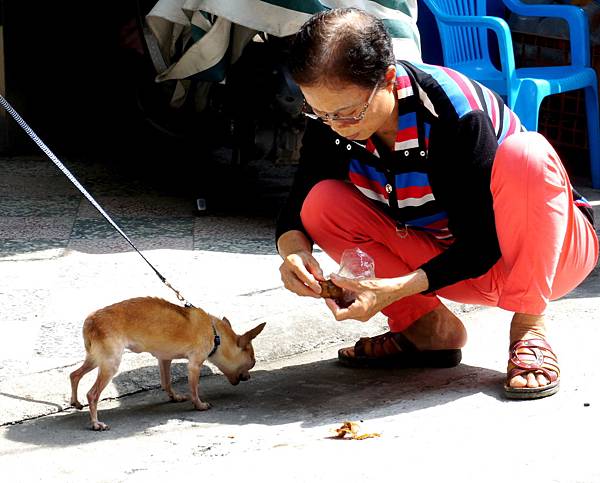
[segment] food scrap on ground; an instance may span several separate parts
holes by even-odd
[[[345,421],[341,427],[333,430],[338,434],[332,438],[337,439],[350,439],[359,440],[378,437],[382,435],[378,433],[370,433],[358,434],[359,430],[359,424],[351,421]]]

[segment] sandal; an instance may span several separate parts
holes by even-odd
[[[403,334],[399,332],[387,332],[374,337],[366,337],[359,339],[353,347],[342,348],[338,352],[338,361],[344,365],[350,367],[373,368],[435,368],[454,367],[460,363],[463,352],[459,349],[433,350],[420,350]]]
[[[544,339],[529,339],[525,340],[519,340],[513,343],[509,351],[509,361],[513,366],[508,372],[504,389],[506,397],[513,399],[537,399],[555,394],[559,390],[560,378],[560,371],[557,358],[550,345]],[[546,385],[535,388],[522,387],[524,388],[509,387],[509,382],[512,378],[529,372],[533,372],[544,375],[550,382]]]

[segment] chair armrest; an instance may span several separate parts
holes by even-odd
[[[498,44],[502,71],[506,74],[507,79],[511,80],[514,75],[515,67],[514,53],[512,39],[508,24],[501,18],[490,16],[453,16],[437,13],[435,18],[439,21],[446,24],[464,27],[476,27],[485,28],[493,31],[498,36]]]
[[[526,4],[518,0],[502,0],[506,7],[517,14],[525,16],[561,18],[568,22],[572,65],[581,66],[590,66],[590,48],[589,27],[587,15],[583,9],[573,5]]]

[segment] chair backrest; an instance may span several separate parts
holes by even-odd
[[[434,15],[439,29],[441,42],[445,65],[449,66],[478,61],[490,62],[489,53],[487,31],[481,28],[465,26],[451,26],[443,22],[440,17],[444,15],[461,16],[486,15],[486,0],[423,0]]]

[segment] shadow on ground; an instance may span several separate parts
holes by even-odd
[[[164,173],[157,180],[140,172],[130,172],[112,163],[76,161],[68,164],[81,183],[141,250],[159,249],[215,251],[237,253],[275,254],[274,221],[284,200],[290,182],[292,166],[277,167],[264,163],[253,175],[227,166],[208,176],[197,177],[190,173],[180,173],[175,181]],[[0,258],[10,259],[16,257],[31,259],[56,257],[70,250],[93,254],[107,254],[129,252],[133,249],[50,162],[43,159],[0,159],[0,192],[4,193],[0,205]],[[206,202],[207,210],[198,211],[196,201],[199,197]],[[210,190],[198,188],[203,182]]]
[[[361,370],[343,368],[333,359],[276,369],[254,371],[252,380],[237,387],[230,386],[224,377],[201,378],[200,390],[202,399],[211,403],[214,408],[202,412],[193,410],[189,401],[178,403],[168,402],[165,394],[159,390],[152,390],[134,398],[122,399],[119,407],[107,408],[110,404],[106,401],[99,403],[99,419],[112,426],[110,431],[95,433],[89,430],[89,413],[87,408],[80,412],[72,410],[7,428],[6,437],[11,440],[41,446],[69,446],[104,440],[125,438],[148,431],[174,421],[204,425],[218,425],[240,426],[254,424],[271,426],[300,422],[303,427],[311,427],[338,422],[342,420],[381,417],[411,412],[449,403],[481,392],[492,398],[500,399],[504,373],[484,368],[464,365],[449,369]],[[146,367],[122,375],[122,379],[135,380],[137,371],[146,371]],[[186,391],[186,380],[179,379],[174,386],[181,392]]]

